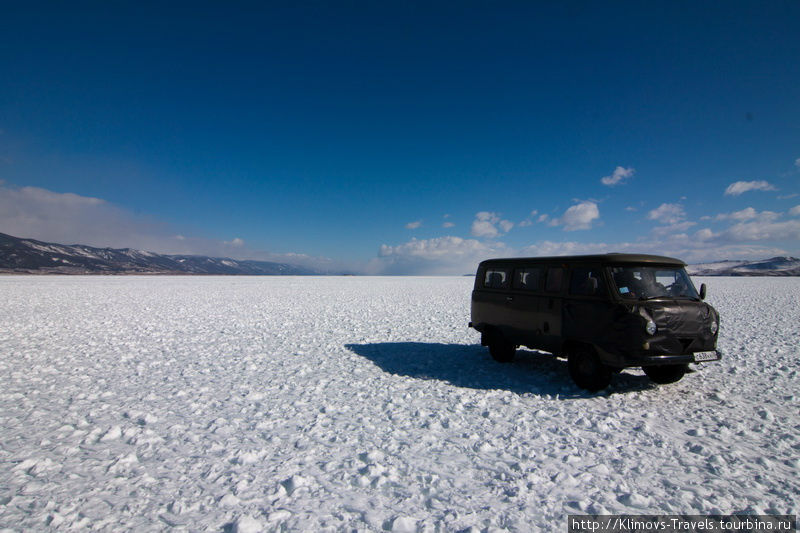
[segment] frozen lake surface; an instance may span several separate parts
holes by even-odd
[[[268,277],[5,277],[0,285],[0,528],[39,530],[46,526],[150,530],[178,526],[190,530],[417,531],[564,530],[568,513],[800,513],[800,278],[707,278],[709,301],[721,313],[721,363],[707,363],[676,384],[655,386],[639,370],[625,370],[603,394],[587,394],[571,384],[564,361],[522,350],[513,364],[492,362],[477,333],[467,328],[472,278]]]

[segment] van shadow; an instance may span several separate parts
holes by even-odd
[[[519,394],[531,394],[541,396],[557,396],[562,399],[584,398],[601,395],[647,390],[655,387],[647,376],[624,373],[614,375],[610,387],[599,393],[590,393],[577,387],[569,376],[566,361],[558,358],[549,353],[519,349],[512,363],[499,363],[491,359],[485,346],[475,345],[411,342],[385,342],[387,343],[345,344],[347,349],[371,361],[383,370],[395,375],[418,379],[443,381],[459,387],[483,390],[506,390]]]

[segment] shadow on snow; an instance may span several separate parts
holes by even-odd
[[[383,370],[395,375],[427,380],[443,381],[459,387],[486,390],[502,389],[521,394],[558,396],[563,399],[591,397],[597,395],[582,390],[573,383],[568,373],[566,361],[558,358],[549,353],[519,349],[512,363],[498,363],[491,359],[486,348],[479,345],[469,345],[413,342],[385,342],[387,343],[345,344],[347,349],[371,361]],[[605,394],[649,390],[654,386],[647,376],[622,373],[613,376],[611,387],[597,394]]]

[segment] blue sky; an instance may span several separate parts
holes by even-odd
[[[467,273],[481,259],[494,256],[630,251],[673,254],[692,262],[800,253],[800,2],[567,3],[551,5],[530,2],[466,3],[305,2],[289,3],[77,3],[5,5],[0,31],[0,232],[62,242],[291,261],[370,273]]]

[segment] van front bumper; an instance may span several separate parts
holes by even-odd
[[[718,361],[722,359],[723,353],[716,349],[686,354],[643,353],[627,354],[619,354],[606,352],[602,349],[598,349],[599,354],[604,363],[610,366],[620,368],[683,364]]]

